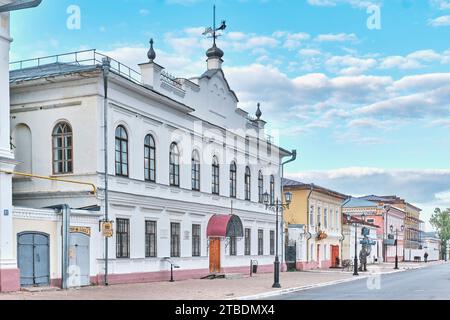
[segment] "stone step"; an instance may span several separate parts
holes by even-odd
[[[21,291],[30,292],[42,292],[57,291],[61,289],[57,287],[47,286],[43,286],[41,287],[37,286],[35,287],[23,287],[22,286]]]

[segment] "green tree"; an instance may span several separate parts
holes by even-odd
[[[446,257],[446,252],[447,244],[450,239],[450,207],[443,211],[439,208],[436,208],[430,220],[431,225],[434,227],[441,241],[442,249],[441,251],[445,260]]]

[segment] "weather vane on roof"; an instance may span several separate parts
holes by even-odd
[[[210,35],[211,39],[212,37],[214,42],[213,43],[215,47],[216,43],[216,39],[221,35],[216,32],[221,31],[222,31],[226,29],[226,21],[224,20],[222,21],[220,26],[216,28],[216,7],[214,4],[213,11],[213,27],[208,27],[203,33],[203,35]]]

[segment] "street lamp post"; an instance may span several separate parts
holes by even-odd
[[[349,224],[353,224],[355,231],[355,237],[354,252],[355,250],[354,259],[354,270],[353,274],[354,276],[358,276],[359,275],[358,270],[358,263],[357,246],[358,242],[357,241],[357,237],[358,223],[356,220],[352,223],[351,221],[352,219],[351,215],[347,215],[347,220]],[[365,220],[365,216],[363,213],[362,218],[364,220]]]
[[[396,235],[395,244],[396,250],[395,261],[395,265],[394,269],[399,269],[398,264],[398,233],[399,229],[397,227],[395,230]],[[391,232],[393,232],[394,228],[394,227],[392,224],[390,227]],[[404,225],[401,225],[400,231],[401,230],[403,233],[404,229]]]
[[[275,243],[276,252],[274,264],[274,279],[273,288],[281,288],[280,281],[279,282],[280,274],[280,264],[278,251],[279,235],[279,209],[284,210],[282,209],[288,208],[292,200],[292,192],[285,192],[285,204],[277,198],[275,202],[273,200],[266,191],[263,196],[264,203],[266,207],[266,210],[270,208],[276,212],[276,245]]]

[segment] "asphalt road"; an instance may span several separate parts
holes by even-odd
[[[336,299],[343,300],[450,300],[450,264],[443,264],[425,268],[378,276],[369,279],[365,279],[329,286],[291,293],[285,295],[269,298],[269,300],[332,300]]]

